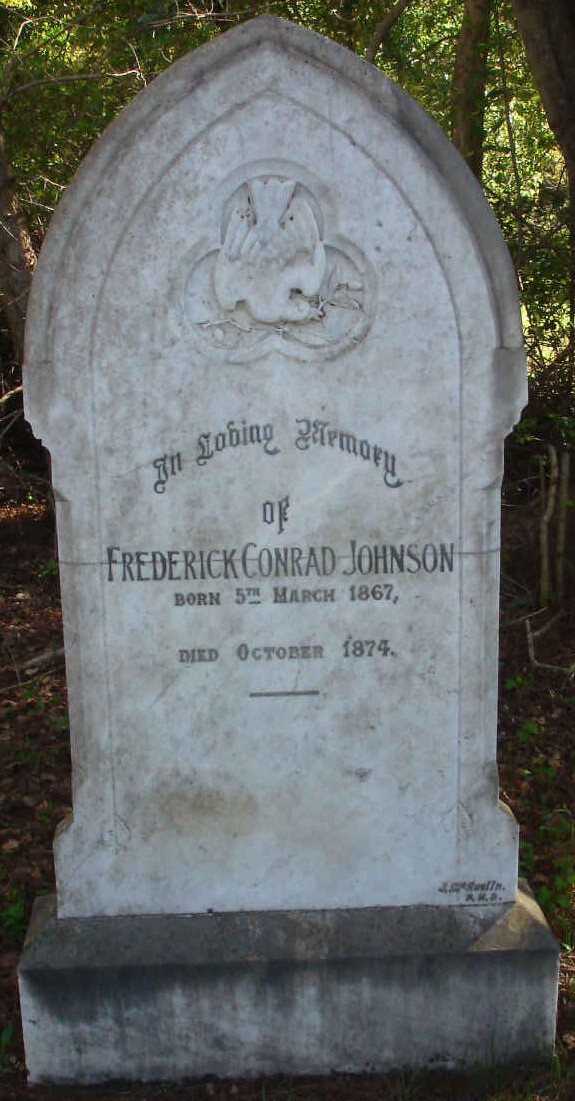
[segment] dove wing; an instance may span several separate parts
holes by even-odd
[[[284,259],[285,264],[298,264],[300,280],[300,290],[305,294],[314,294],[318,292],[325,272],[325,253],[314,214],[309,204],[304,197],[296,195],[290,204],[285,220]]]
[[[242,295],[245,243],[252,229],[248,211],[244,208],[235,208],[230,218],[226,231],[222,247],[218,254],[214,272],[214,289],[219,303],[224,309],[233,310]]]

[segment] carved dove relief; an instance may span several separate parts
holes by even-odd
[[[192,266],[185,283],[184,308],[193,339],[208,355],[224,354],[229,361],[240,362],[259,357],[271,348],[297,358],[327,358],[362,340],[371,322],[370,304],[373,275],[361,251],[341,237],[322,239],[314,196],[295,179],[270,175],[247,179],[234,196],[230,213],[222,214],[221,247],[204,252]]]
[[[270,178],[248,182],[248,208],[235,207],[228,225],[223,245],[216,262],[214,277],[215,292],[220,305],[231,311],[242,301],[255,319],[263,322],[306,321],[318,313],[311,299],[319,293],[325,272],[326,261],[324,249],[313,213],[305,197],[297,193],[295,181]]]

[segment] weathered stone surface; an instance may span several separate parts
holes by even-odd
[[[31,1081],[90,1083],[114,1078],[167,1079],[214,1074],[224,1077],[279,1073],[299,1074],[390,1069],[402,1066],[464,1068],[530,1059],[550,1052],[553,1042],[558,962],[557,947],[535,902],[522,890],[514,905],[435,907],[181,916],[143,916],[57,920],[50,900],[39,900],[21,966],[22,1006]]]
[[[28,331],[26,382],[28,419],[51,452],[57,503],[74,768],[74,816],[55,843],[60,916],[493,903],[515,899],[517,826],[498,804],[495,753],[500,476],[503,439],[525,400],[524,365],[514,276],[499,231],[475,182],[431,121],[406,96],[360,59],[301,29],[264,17],[191,54],[158,79],[112,125],[87,159],[56,214],[35,277]]]
[[[308,32],[267,17],[239,28],[173,66],[126,110],[92,151],[57,211],[35,275],[27,336],[26,391],[29,421],[51,452],[57,509],[74,775],[74,814],[55,840],[58,916],[39,906],[19,969],[25,1040],[31,1080],[75,1081],[463,1065],[526,1058],[552,1049],[558,950],[532,900],[517,894],[517,827],[497,801],[496,728],[499,501],[503,441],[525,401],[525,373],[515,280],[508,254],[481,191],[444,137],[412,101],[361,60]]]

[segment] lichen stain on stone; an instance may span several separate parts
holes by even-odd
[[[168,792],[159,792],[148,801],[144,813],[143,832],[165,831],[192,835],[206,826],[213,828],[216,823],[219,831],[236,833],[245,832],[252,828],[256,818],[256,799],[242,789],[226,790],[222,787],[194,784]]]
[[[360,767],[354,768],[347,767],[343,769],[343,774],[346,776],[353,777],[361,783],[365,782],[373,772],[373,768],[366,768]]]

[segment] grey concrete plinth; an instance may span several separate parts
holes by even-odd
[[[536,1058],[552,1052],[557,988],[558,948],[537,905],[524,889],[513,906],[417,908],[179,916],[138,916],[57,920],[52,899],[42,899],[36,905],[19,969],[24,1032],[30,1082],[91,1083],[112,1079],[173,1080],[210,1074],[224,1077],[282,1073],[297,1074],[382,1071],[396,1067],[467,1067]]]

